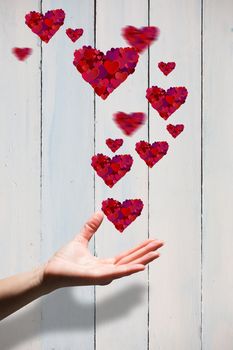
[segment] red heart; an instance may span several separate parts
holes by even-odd
[[[174,62],[170,62],[166,63],[162,62],[159,62],[158,65],[159,69],[163,72],[163,74],[167,76],[169,74],[173,71],[176,65],[176,63]]]
[[[71,42],[76,42],[83,34],[83,29],[81,28],[74,29],[68,28],[67,30],[66,28],[66,33],[68,37],[73,41]]]
[[[64,23],[65,16],[65,12],[61,9],[55,9],[57,10],[53,10],[47,11],[44,15],[38,12],[32,11],[25,15],[25,22],[32,31],[39,36],[41,40],[47,43],[48,43],[53,36]]]
[[[133,158],[129,155],[117,155],[112,158],[102,154],[97,154],[92,157],[92,162],[91,164],[94,169],[100,177],[104,180],[105,184],[111,188],[115,185],[115,183],[119,181],[126,173],[130,171],[133,162]]]
[[[176,138],[184,129],[184,125],[183,124],[179,124],[175,125],[169,124],[168,126],[167,124],[167,129],[169,133],[174,137],[172,138]]]
[[[140,112],[136,112],[128,114],[123,112],[118,112],[114,114],[114,120],[118,126],[124,133],[124,134],[129,135],[133,134],[140,126],[144,124],[146,116],[144,113]]]
[[[147,89],[146,93],[146,97],[151,104],[153,108],[157,110],[160,115],[163,119],[167,120],[171,114],[173,114],[183,103],[184,105],[188,93],[187,89],[184,87],[173,87],[169,88],[166,92],[164,89],[160,88],[157,86],[151,86],[153,87]]]
[[[139,216],[140,216],[144,205],[143,204],[142,200],[138,199],[130,199],[126,200],[122,203],[112,198],[108,198],[108,199],[103,201],[102,204],[102,209],[105,215],[107,216],[108,220],[112,222],[117,230],[121,232],[123,232],[127,226],[128,226]]]
[[[14,47],[12,50],[13,54],[15,54],[15,55],[19,60],[24,61],[30,54],[31,56],[32,50],[31,48],[20,48]]]
[[[83,79],[89,83],[94,89],[95,93],[105,100],[128,76],[134,72],[139,58],[137,51],[133,48],[125,47],[127,48],[113,48],[104,54],[104,53],[90,46],[83,46],[82,48],[74,52],[74,59],[73,63],[77,69],[82,75]]]
[[[136,142],[135,149],[141,158],[145,161],[147,165],[151,168],[161,159],[162,159],[165,154],[166,156],[169,147],[168,143],[165,141],[157,142],[153,142],[155,143],[151,144],[145,141]]]
[[[116,152],[122,145],[123,143],[123,139],[116,139],[114,140],[110,138],[109,137],[106,141],[107,146],[111,149],[112,152]]]
[[[159,32],[159,28],[153,26],[149,26],[140,28],[137,28],[133,26],[128,26],[122,29],[122,34],[125,40],[140,53],[149,46],[152,42],[158,38]]]

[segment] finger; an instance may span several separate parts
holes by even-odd
[[[131,264],[141,264],[145,265],[160,257],[160,254],[154,251],[152,252],[150,252],[144,256],[137,259],[132,262],[134,263],[128,263]]]
[[[144,247],[141,248],[131,254],[127,256],[126,256],[118,261],[117,264],[126,264],[130,262],[135,262],[135,260],[141,257],[142,257],[152,251],[154,251],[163,246],[164,243],[161,241],[155,241],[151,242]]]
[[[115,259],[115,263],[119,263],[117,262],[119,261],[123,258],[131,254],[132,253],[136,252],[137,250],[145,246],[154,241],[156,240],[153,239],[150,239],[146,240],[142,242],[138,245],[131,249],[123,252],[118,255],[113,259]]]
[[[105,272],[100,273],[99,277],[101,277],[99,279],[104,281],[105,280],[109,279],[111,280],[119,278],[130,275],[137,272],[142,271],[146,268],[145,267],[143,264],[135,264],[129,265],[131,264],[127,264],[125,265],[121,265],[117,266],[115,265],[108,269],[105,269]],[[98,277],[97,275],[97,279],[98,281]]]
[[[80,232],[76,237],[76,239],[81,240],[87,245],[93,235],[97,230],[103,221],[104,215],[102,211],[98,211],[94,213],[84,225]]]

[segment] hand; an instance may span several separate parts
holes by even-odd
[[[58,251],[49,260],[45,266],[43,276],[43,283],[50,292],[58,288],[70,286],[97,285],[106,285],[110,283],[115,279],[130,275],[137,272],[144,270],[146,265],[150,262],[159,257],[157,250],[164,242],[153,239],[146,240],[137,246],[112,258],[104,259],[97,258],[91,254],[88,248],[88,243],[101,224],[104,216],[102,212],[97,212],[86,223],[80,233],[75,236],[76,237]]]

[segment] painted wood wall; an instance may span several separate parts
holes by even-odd
[[[233,223],[232,208],[233,186],[233,124],[232,120],[233,52],[233,2],[229,0],[117,0],[59,0],[37,1],[33,0],[11,1],[0,0],[0,220],[1,278],[30,269],[45,261],[60,247],[73,237],[96,208],[100,209],[102,200],[110,196],[122,200],[129,198],[142,198],[145,204],[142,215],[121,236],[106,218],[91,244],[91,250],[98,256],[108,257],[128,248],[149,237],[156,237],[166,242],[160,259],[149,265],[146,271],[115,281],[108,286],[65,288],[32,303],[0,323],[0,350],[78,350],[158,350],[233,350]],[[121,35],[121,28],[129,24],[140,27],[149,24],[160,27],[160,38],[141,57],[135,73],[104,101],[94,96],[92,88],[83,80],[72,64],[74,50],[85,44],[94,45],[104,51],[112,47],[127,46]],[[131,153],[135,160],[133,170],[112,189],[107,188],[99,177],[95,176],[90,164],[91,155],[100,152],[111,155],[105,144],[105,138],[123,136],[112,120],[112,114],[119,110],[127,112],[142,111],[148,113],[148,122],[131,138],[126,137],[121,153]],[[165,124],[154,109],[149,108],[145,95],[146,87],[156,85],[166,88],[173,86],[186,86],[189,92],[188,100],[172,117],[175,123],[185,123],[185,132],[174,141],[166,131]],[[66,13],[65,23],[48,45],[41,42],[24,23],[24,15],[31,10],[44,11],[62,7]],[[167,140],[171,146],[167,156],[150,171],[134,151],[135,142],[142,140]],[[33,48],[33,55],[25,62],[18,62],[10,51],[13,46],[28,46]],[[83,27],[85,33],[75,45],[64,35],[67,27]],[[168,77],[163,76],[156,66],[161,61],[174,60],[177,64],[175,71]]]

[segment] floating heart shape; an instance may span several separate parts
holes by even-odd
[[[136,112],[128,114],[123,112],[118,112],[113,115],[114,120],[120,129],[127,135],[132,135],[139,127],[145,123],[145,120],[146,116],[144,113],[140,112]]]
[[[188,93],[187,89],[184,87],[172,87],[167,90],[167,91],[157,86],[151,86],[153,87],[147,89],[146,93],[146,97],[154,109],[156,109],[160,115],[163,119],[167,120],[171,114],[173,114],[183,103],[184,105]]]
[[[116,139],[114,140],[110,138],[109,137],[106,141],[106,145],[110,148],[112,152],[116,152],[122,145],[123,143],[123,139]]]
[[[173,71],[176,66],[176,63],[174,62],[170,62],[166,63],[162,62],[159,62],[158,65],[159,69],[163,72],[163,74],[167,76],[169,74]]]
[[[152,42],[156,40],[158,38],[159,32],[159,28],[153,26],[149,26],[140,28],[137,28],[133,26],[127,26],[122,29],[122,34],[125,40],[140,53],[152,44]]]
[[[169,147],[168,143],[165,141],[157,142],[153,142],[155,143],[151,144],[145,141],[136,142],[135,149],[141,158],[145,161],[147,165],[151,168],[161,159],[162,159],[164,155],[166,155],[167,152]]]
[[[184,126],[183,124],[179,124],[175,125],[169,124],[168,126],[167,124],[167,129],[170,134],[171,134],[173,138],[175,138],[184,130]]]
[[[66,28],[66,33],[68,37],[73,41],[71,42],[76,42],[83,34],[83,29],[81,28],[74,29],[68,28],[67,30]]]
[[[117,155],[112,158],[102,154],[97,154],[92,157],[92,162],[91,164],[94,169],[100,177],[104,180],[105,184],[111,188],[128,172],[129,172],[133,163],[133,158],[129,155]]]
[[[50,40],[59,29],[64,23],[65,16],[65,12],[61,9],[57,9],[55,10],[51,10],[46,12],[45,15],[35,11],[32,11],[25,15],[25,22],[32,31],[40,37],[40,39],[46,43],[48,43]]]
[[[113,48],[104,54],[104,53],[90,46],[83,46],[82,48],[74,52],[74,59],[73,63],[77,69],[82,75],[83,79],[89,83],[94,89],[95,93],[103,99],[107,98],[127,77],[134,72],[139,58],[137,51],[133,48],[128,47],[124,48]]]
[[[108,220],[112,222],[117,230],[121,232],[123,232],[127,226],[128,226],[139,216],[140,216],[144,205],[143,204],[142,200],[138,199],[130,199],[126,200],[122,203],[112,198],[108,198],[108,199],[103,201],[102,204],[102,209],[105,215],[107,216]]]
[[[31,56],[32,50],[31,48],[19,48],[15,47],[12,49],[12,53],[21,61],[24,61],[30,54]]]

